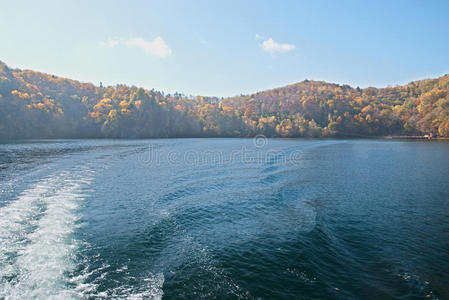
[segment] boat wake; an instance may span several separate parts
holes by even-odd
[[[90,184],[94,177],[94,172],[86,167],[73,170],[58,172],[46,177],[24,191],[15,199],[5,206],[0,208],[0,299],[76,299],[93,298],[161,299],[164,277],[162,273],[146,278],[138,285],[139,289],[126,285],[117,287],[109,291],[97,292],[97,283],[86,283],[92,274],[86,271],[81,274],[77,274],[78,267],[86,263],[80,257],[81,248],[86,246],[84,242],[76,238],[76,229],[81,226],[81,208],[85,199]],[[101,268],[95,271],[100,273],[99,279],[107,274]]]
[[[76,268],[76,253],[81,243],[74,236],[80,217],[79,210],[85,197],[83,192],[90,183],[93,177],[92,171],[87,169],[82,169],[71,171],[66,171],[49,176],[36,183],[26,190],[16,199],[0,209],[0,298],[15,299],[33,298],[48,299],[71,298],[78,296],[75,289],[69,288],[70,273]]]

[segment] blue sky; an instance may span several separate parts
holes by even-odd
[[[186,94],[224,96],[251,93],[308,79],[323,80],[363,87],[402,84],[418,79],[440,76],[449,72],[449,1],[244,1],[216,0],[174,1],[41,1],[2,1],[0,12],[0,59],[12,67],[31,69],[98,84],[101,80],[106,86],[121,83],[170,92],[182,92]]]

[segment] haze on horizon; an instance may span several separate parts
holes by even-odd
[[[178,92],[195,95],[228,96],[251,93],[282,86],[307,79],[320,80],[363,87],[371,86],[382,87],[430,77],[438,77],[449,72],[449,1],[380,1],[373,3],[358,1],[287,1],[283,2],[255,1],[194,1],[135,1],[129,2],[107,1],[71,1],[67,2],[49,1],[29,2],[25,1],[3,2],[0,12],[0,36],[2,40],[0,59],[12,67],[35,70],[96,84],[113,85],[123,83],[171,93]]]

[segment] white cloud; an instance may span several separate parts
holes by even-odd
[[[271,38],[266,39],[268,40],[263,41],[261,45],[260,45],[263,50],[273,55],[279,53],[284,53],[292,51],[296,48],[294,45],[285,43],[279,43],[275,41]]]
[[[126,40],[124,39],[110,39],[106,42],[101,42],[100,45],[110,47],[114,47],[120,44],[124,45],[128,47],[135,47],[140,48],[149,54],[164,58],[168,57],[172,52],[172,51],[165,42],[162,37],[156,37],[155,39],[148,41],[142,38],[135,38]]]
[[[156,37],[154,40],[150,41],[146,41],[142,38],[138,38],[127,40],[125,41],[125,45],[129,47],[137,47],[142,49],[146,52],[150,54],[158,56],[164,58],[168,56],[172,53],[172,51],[161,37]]]

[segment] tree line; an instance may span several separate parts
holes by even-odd
[[[199,96],[187,97],[179,93],[171,94],[131,86],[121,85],[104,87],[28,70],[12,69],[0,61],[0,138],[92,138],[96,137],[131,138],[176,137],[245,137],[260,134],[270,137],[359,137],[397,135],[417,135],[432,134],[436,136],[449,137],[449,74],[435,79],[415,81],[405,85],[385,88],[355,88],[345,85],[309,80],[279,88],[248,95],[224,98]]]

